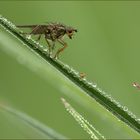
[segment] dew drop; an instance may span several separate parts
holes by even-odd
[[[39,42],[36,42],[37,45],[39,45]]]
[[[7,22],[7,19],[5,18],[3,18],[3,21]]]
[[[104,95],[106,95],[106,92],[104,91],[101,93]]]
[[[123,109],[125,112],[129,110],[128,109],[126,106],[123,106]]]
[[[72,73],[73,69],[69,67],[69,69],[67,69],[68,73]]]
[[[137,116],[132,113],[130,116],[135,119],[136,117]]]
[[[91,82],[89,82],[87,83],[89,87],[92,87],[93,83]]]
[[[83,78],[82,80],[86,85],[87,81],[86,78]]]
[[[101,94],[102,90],[99,88],[97,88],[97,92],[98,90]]]
[[[137,121],[140,125],[140,119],[137,119]]]
[[[39,45],[39,47],[43,48],[44,46],[43,45]]]
[[[75,74],[72,76],[77,77],[79,76],[79,72],[75,71],[73,74]]]
[[[31,35],[26,35],[27,40],[28,39],[31,39]]]
[[[111,97],[111,102],[115,103],[114,102],[116,101],[112,98]]]
[[[111,95],[108,95],[108,97],[107,97],[110,101],[112,99]]]
[[[96,88],[98,86],[96,85],[98,84],[94,83],[93,82],[92,87]]]
[[[65,64],[63,66],[64,69],[69,69],[70,68],[69,65]]]
[[[114,103],[118,106],[120,103],[119,102],[115,100]]]
[[[121,108],[121,107],[120,103],[117,103],[117,107]]]
[[[132,112],[128,111],[128,115],[131,116],[132,116]]]
[[[30,34],[31,37],[29,41],[30,41],[35,44],[37,44],[37,42],[33,39],[31,35]]]
[[[70,111],[70,109],[68,108],[65,109],[68,111]],[[66,104],[65,107],[67,107]]]
[[[47,49],[43,49],[44,52],[47,52],[49,50]]]

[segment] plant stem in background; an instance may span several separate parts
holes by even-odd
[[[52,129],[36,120],[28,115],[18,110],[6,105],[2,104],[0,104],[0,109],[1,109],[7,112],[8,113],[9,113],[18,119],[19,119],[35,129],[39,132],[40,132],[45,135],[47,139],[49,137],[51,139],[65,139],[67,138],[59,134]]]
[[[105,140],[106,139],[98,130],[93,127],[93,125],[92,125],[82,116],[67,102],[64,98],[61,98],[61,100],[64,105],[66,109],[73,117],[84,130],[90,135],[91,139],[93,139],[97,140],[101,139]]]

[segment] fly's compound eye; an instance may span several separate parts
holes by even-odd
[[[67,31],[71,34],[73,32],[71,31]]]

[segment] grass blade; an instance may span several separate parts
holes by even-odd
[[[66,109],[73,117],[85,131],[90,135],[91,139],[93,139],[97,140],[101,139],[105,140],[106,139],[98,130],[93,127],[93,125],[92,125],[82,116],[67,102],[64,98],[61,98],[61,100],[64,105]]]
[[[16,118],[17,118],[24,122],[29,126],[35,129],[35,131],[36,129],[38,133],[42,133],[44,136],[44,138],[55,139],[65,139],[67,138],[59,134],[52,129],[38,121],[37,120],[22,112],[9,106],[2,104],[0,104],[0,109],[8,113]],[[7,119],[9,119],[8,117]]]

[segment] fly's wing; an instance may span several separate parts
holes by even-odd
[[[18,25],[15,27],[22,28],[30,28],[32,31],[29,33],[22,33],[25,34],[34,34],[32,32],[35,30],[38,25]]]
[[[30,34],[41,34],[45,33],[45,31],[47,27],[46,25],[19,25],[16,27],[23,28],[31,28],[32,30]]]
[[[18,25],[15,27],[24,28],[34,28],[39,25]]]

